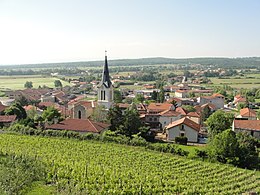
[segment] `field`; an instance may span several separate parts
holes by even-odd
[[[24,89],[24,85],[26,81],[32,81],[34,89],[35,88],[39,88],[37,87],[45,85],[49,87],[54,87],[54,81],[57,80],[58,80],[58,78],[52,77],[46,77],[39,75],[24,75],[22,76],[0,76],[0,90],[4,90],[8,89],[15,90],[20,89]],[[71,83],[65,82],[61,80],[63,86],[68,85]]]
[[[187,159],[187,158],[147,150],[144,148],[125,146],[109,143],[105,143],[90,141],[82,141],[70,139],[50,138],[4,134],[0,134],[0,144],[1,152],[9,154],[24,155],[43,161],[48,167],[48,183],[55,184],[61,193],[74,194],[180,194],[240,194],[244,192],[255,191],[260,192],[260,173],[255,171],[245,170],[229,166]]]
[[[228,85],[234,88],[240,89],[241,88],[259,88],[260,86],[260,74],[247,74],[249,75],[238,77],[232,77],[223,79],[215,78],[210,78],[214,85]]]

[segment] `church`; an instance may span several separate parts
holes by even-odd
[[[111,108],[111,107],[113,104],[113,87],[112,83],[110,79],[109,71],[108,66],[107,55],[105,52],[105,61],[103,69],[102,77],[101,81],[98,86],[98,102],[97,100],[98,105],[104,106],[107,109]]]
[[[97,88],[97,94],[98,98],[97,102],[95,101],[82,101],[75,103],[74,103],[70,106],[71,108],[71,117],[75,119],[88,119],[94,111],[97,106],[101,106],[105,108],[107,110],[112,107],[114,102],[113,101],[113,87],[112,83],[110,79],[108,64],[107,55],[105,51],[105,60],[102,73],[102,78]]]

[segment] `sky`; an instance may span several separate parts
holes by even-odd
[[[200,57],[243,57],[260,56],[260,0],[254,0],[128,0],[0,0],[0,65],[61,62],[100,60],[104,59],[104,51],[108,50],[108,59],[120,59],[154,57],[169,57],[173,58]]]

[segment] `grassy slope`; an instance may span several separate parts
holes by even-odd
[[[57,80],[58,80],[58,78],[52,77],[43,77],[39,75],[29,75],[27,76],[19,76],[21,77],[13,76],[8,76],[10,77],[5,76],[1,77],[0,75],[0,89],[10,89],[15,90],[20,89],[24,89],[24,85],[26,81],[31,81],[33,82],[33,86],[34,88],[38,88],[38,86],[42,86],[45,85],[49,87],[54,87],[54,81]],[[65,82],[61,80],[63,86],[67,85],[71,85],[69,84],[71,83]]]
[[[54,171],[58,176],[60,185],[69,183],[78,186],[70,188],[72,194],[77,192],[82,184],[87,192],[93,194],[104,194],[109,193],[130,192],[136,194],[141,192],[144,194],[156,194],[160,193],[171,194],[181,192],[185,194],[190,193],[215,194],[222,193],[237,194],[248,191],[260,191],[260,176],[259,172],[250,171],[223,165],[203,162],[146,150],[144,148],[125,146],[115,144],[85,141],[72,140],[55,138],[48,138],[1,134],[0,137],[0,147],[3,152],[12,153],[23,154],[34,157],[36,155],[50,166],[50,176]],[[87,165],[87,176],[85,175],[86,170]]]

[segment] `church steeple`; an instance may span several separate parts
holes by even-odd
[[[107,57],[107,51],[105,51],[105,60],[102,76],[101,85],[104,85],[106,88],[110,88],[112,84],[111,80],[110,79],[108,66]]]
[[[98,86],[98,104],[104,106],[105,106],[106,109],[109,109],[113,104],[113,87],[112,83],[110,79],[108,66],[106,50],[105,53],[105,61],[103,69],[102,78],[102,79],[99,85]]]

